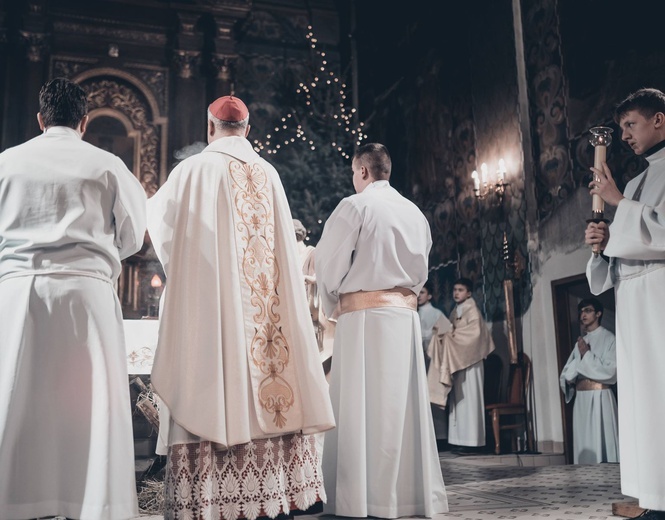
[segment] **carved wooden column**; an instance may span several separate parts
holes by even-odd
[[[179,25],[173,52],[172,63],[174,91],[172,97],[170,118],[171,123],[170,150],[177,150],[197,141],[206,141],[205,131],[207,118],[206,111],[207,105],[211,102],[206,95],[206,82],[201,73],[201,66],[203,42],[203,37],[197,27],[199,13],[178,12]],[[168,157],[168,168],[174,161],[174,157]]]
[[[212,67],[216,74],[214,85],[214,91],[210,97],[215,98],[220,96],[233,94],[235,91],[235,66],[237,59],[237,54],[235,50],[235,42],[232,31],[236,19],[234,19],[218,16],[215,19],[216,33],[214,39],[214,44],[215,50],[211,58],[212,62]]]
[[[10,38],[7,43],[6,74],[12,80],[5,83],[5,97],[11,101],[5,104],[6,112],[3,119],[3,147],[16,145],[35,136],[40,132],[36,117],[39,108],[38,99],[39,90],[48,77],[48,63],[50,35],[47,30],[48,24],[45,4],[45,0],[33,0],[26,3],[26,12],[22,14],[13,43]]]

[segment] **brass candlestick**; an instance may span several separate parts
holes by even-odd
[[[606,161],[607,147],[611,144],[612,140],[611,134],[613,131],[610,127],[595,127],[590,129],[592,136],[589,143],[594,146],[594,168],[602,170],[602,163]],[[592,197],[592,217],[585,222],[590,223],[598,223],[603,222],[608,223],[609,221],[604,216],[604,201],[599,195],[595,194]],[[592,246],[592,253],[596,256],[601,252],[599,243]],[[599,181],[598,176],[594,174],[594,181]]]

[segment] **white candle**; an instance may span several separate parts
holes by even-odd
[[[472,173],[472,178],[474,182],[474,191],[479,192],[480,184],[478,173],[475,169]]]
[[[599,144],[595,146],[594,153],[594,167],[602,171],[602,163],[606,161],[606,156],[607,146],[603,144]],[[594,194],[592,197],[592,213],[604,213],[604,202],[600,195]],[[599,179],[597,175],[594,175],[594,180],[597,182]]]
[[[488,169],[487,164],[482,162],[481,167],[481,177],[483,186],[487,186]]]
[[[504,159],[500,159],[499,161],[498,176],[498,184],[503,184],[504,182],[504,175],[506,170],[505,165]]]

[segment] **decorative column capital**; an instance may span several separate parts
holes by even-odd
[[[21,30],[19,33],[26,46],[26,56],[30,62],[41,62],[47,54],[49,46],[48,45],[48,35],[44,33],[25,31]]]
[[[230,81],[234,74],[235,64],[238,56],[218,53],[214,53],[211,59],[213,68],[217,74],[217,79],[224,81]]]
[[[175,49],[173,57],[173,61],[176,72],[180,78],[189,79],[194,76],[200,64],[201,52],[178,49]]]

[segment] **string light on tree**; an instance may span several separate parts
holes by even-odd
[[[336,126],[349,136],[341,139],[349,143],[340,142],[339,138],[325,145],[331,147],[345,159],[349,159],[354,144],[359,145],[367,136],[363,133],[364,122],[355,125],[356,109],[346,105],[347,95],[346,91],[347,85],[338,78],[334,71],[328,69],[328,62],[325,52],[319,49],[310,24],[306,35],[314,60],[319,61],[313,65],[311,81],[301,81],[296,89],[297,99],[302,99],[306,114],[290,113],[281,119],[281,125],[275,126],[273,133],[266,136],[265,141],[254,139],[254,149],[258,152],[265,152],[270,155],[277,154],[282,148],[301,141],[305,142],[311,150],[317,150],[315,140],[319,140],[321,132],[316,132],[316,126],[329,126],[336,122]],[[334,97],[338,97],[338,102],[334,103]]]

